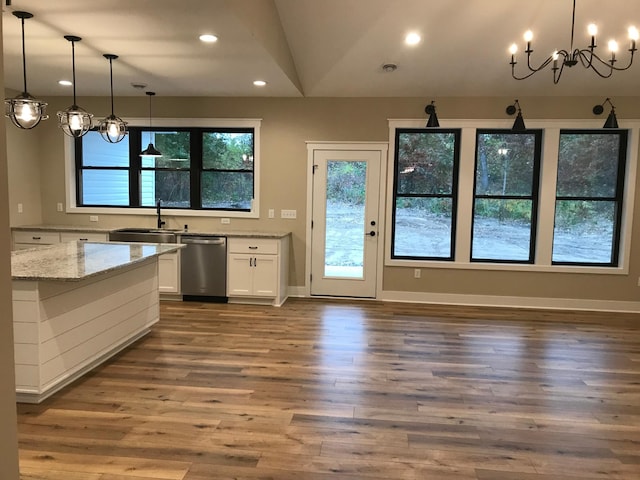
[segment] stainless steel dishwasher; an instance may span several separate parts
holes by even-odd
[[[226,302],[226,267],[227,263],[226,252],[226,237],[183,234],[179,242],[187,246],[181,250],[181,289],[184,300],[194,300],[220,302]]]

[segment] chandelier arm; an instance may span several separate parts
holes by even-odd
[[[622,67],[618,67],[612,64],[611,65],[611,61],[604,60],[594,53],[593,56],[598,62],[613,71],[623,71],[629,69],[633,63],[633,61],[635,50],[633,49],[628,49],[631,53],[630,57],[629,62],[626,66]],[[580,50],[580,54],[584,53]],[[590,67],[595,68],[596,67]]]
[[[547,57],[544,61],[539,67],[535,68],[531,66],[530,61],[530,54],[528,54],[527,57],[527,66],[530,72],[535,73],[545,68],[550,64],[552,60],[552,56]]]
[[[512,63],[512,77],[517,80],[524,80],[530,77],[536,73],[537,73],[537,70],[533,70],[531,71],[527,74],[521,77],[516,76],[515,71],[515,63]]]
[[[603,61],[600,57],[595,54],[589,54],[587,59],[587,54],[583,51],[579,51],[579,56],[581,63],[585,68],[589,68],[596,73],[599,77],[604,78],[611,78],[614,69],[610,63]],[[608,73],[604,73],[599,70],[598,65],[606,68]],[[597,59],[597,63],[592,61]]]

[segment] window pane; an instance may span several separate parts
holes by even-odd
[[[327,276],[364,279],[364,257],[365,237],[363,233],[365,228],[367,163],[361,161],[334,160],[327,161],[326,198],[326,221],[325,230],[324,275]]]
[[[557,262],[588,263],[612,263],[614,232],[616,213],[616,203],[612,201],[556,201],[556,207],[552,261]]]
[[[416,257],[451,258],[452,254],[452,198],[396,198],[394,244],[392,255],[396,257]]]
[[[530,196],[532,192],[533,180],[536,152],[536,134],[508,133],[479,133],[478,137],[476,167],[476,195],[515,195]]]
[[[207,132],[203,134],[203,169],[231,170],[253,170],[253,133]]]
[[[201,195],[203,208],[231,209],[242,210],[250,210],[253,197],[253,173],[227,172],[210,172],[202,172]]]
[[[472,245],[472,258],[486,260],[530,261],[531,231],[532,200],[476,199],[474,207],[473,240]]]
[[[129,205],[129,174],[128,170],[82,170],[82,205],[110,205],[125,206]],[[106,143],[101,139],[102,143]]]
[[[580,197],[609,198],[615,196],[620,154],[620,134],[614,134],[606,133],[561,133],[560,138],[557,183],[557,197]]]
[[[157,158],[151,157],[143,157],[143,161],[150,161],[154,162],[153,167],[182,168],[190,168],[190,133],[183,131],[154,131],[156,132],[143,131],[141,143],[144,149],[150,143],[154,143],[154,145],[163,155]]]
[[[140,186],[141,192],[140,202],[142,206],[155,206],[158,200],[162,201],[162,205],[167,207],[186,208],[190,208],[190,175],[188,171],[151,171],[147,170],[141,172]]]
[[[420,132],[402,132],[398,134],[397,175],[397,194],[451,194],[453,182],[453,171],[455,160],[455,149],[456,135],[452,133]]]
[[[104,166],[109,167],[129,167],[129,139],[127,135],[120,143],[109,143],[104,141],[98,131],[89,131],[82,139],[82,166],[87,167],[100,167]]]

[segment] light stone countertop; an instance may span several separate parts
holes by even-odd
[[[181,229],[169,229],[167,230],[179,235],[190,236],[194,236],[198,235],[207,236],[244,237],[247,238],[272,238],[277,239],[287,237],[292,232],[284,231],[277,231],[273,232],[265,231],[236,231],[229,230],[213,231],[203,231],[194,229],[190,229],[186,231]],[[39,231],[62,232],[86,232],[107,233],[127,227],[110,228],[81,225],[23,225],[11,227],[13,231]]]
[[[12,280],[22,280],[77,281],[128,266],[162,254],[172,252],[184,247],[184,244],[164,244],[105,242],[90,242],[76,241],[38,247],[30,249],[13,251],[11,259]]]

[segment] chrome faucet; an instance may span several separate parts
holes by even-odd
[[[160,229],[164,226],[166,222],[162,220],[161,215],[161,200],[158,200],[157,203],[156,214],[157,212],[157,228]]]

